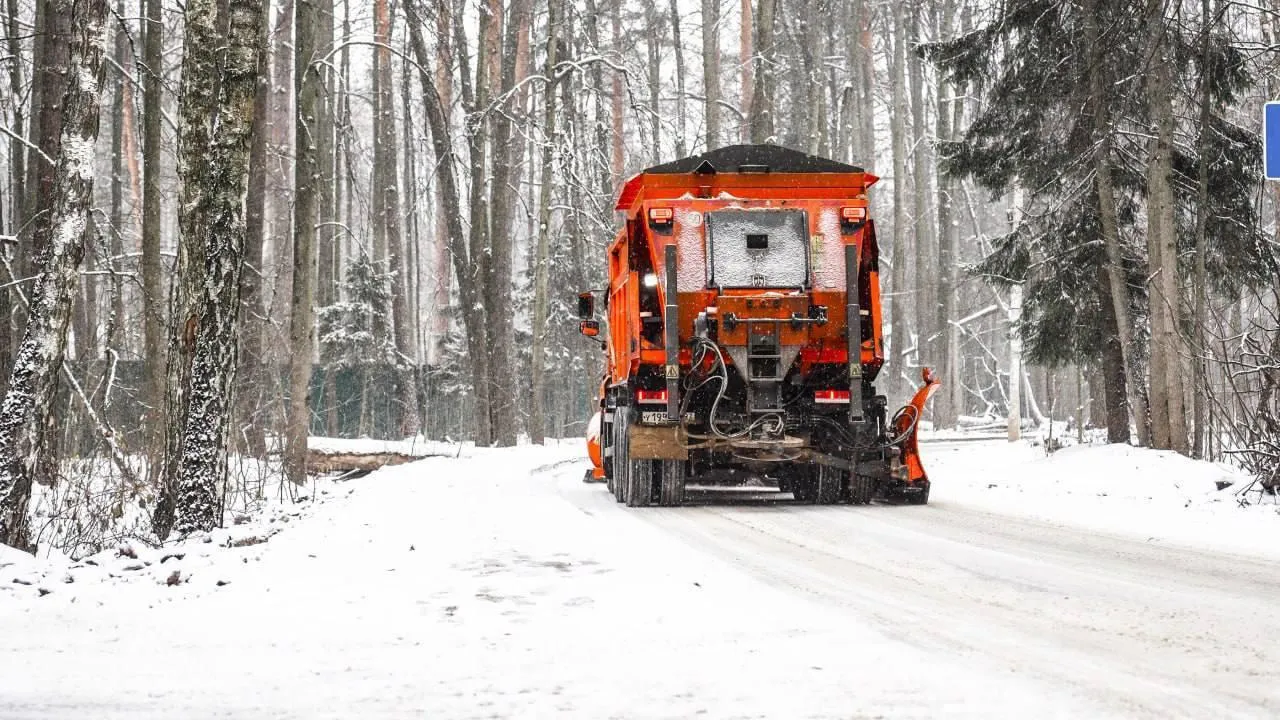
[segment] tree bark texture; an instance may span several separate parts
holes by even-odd
[[[702,56],[704,95],[705,150],[710,150],[720,147],[722,141],[720,119],[720,57],[719,42],[720,4],[719,0],[702,0],[701,6],[703,51]],[[617,41],[619,33],[615,27],[614,37]]]
[[[542,145],[536,250],[533,261],[535,292],[532,325],[531,370],[533,387],[529,430],[532,442],[543,443],[546,432],[546,371],[545,353],[548,306],[549,251],[551,214],[550,207],[556,144],[558,140],[556,131],[555,70],[557,62],[557,34],[560,22],[560,0],[548,0],[548,35],[546,51],[546,75],[549,80],[544,87],[543,106],[543,131],[545,135]]]
[[[513,142],[512,116],[516,109],[514,88],[519,57],[519,35],[530,9],[528,0],[514,0],[509,7],[509,17],[494,13],[503,22],[495,22],[489,39],[491,74],[487,80],[497,86],[494,102],[497,106],[490,128],[492,174],[487,205],[489,226],[488,241],[489,272],[485,281],[486,295],[486,330],[490,352],[490,400],[495,442],[502,446],[515,445],[517,433],[516,390],[513,355],[514,331],[512,300],[512,244],[514,203],[510,202],[510,184],[519,176],[514,170],[519,143]],[[473,218],[477,221],[484,217],[473,208]],[[505,37],[499,33],[505,27]]]
[[[1161,449],[1171,449],[1185,455],[1190,453],[1188,428],[1186,423],[1182,336],[1179,327],[1181,312],[1181,295],[1178,278],[1177,234],[1173,182],[1173,160],[1175,121],[1172,99],[1174,90],[1171,69],[1173,50],[1164,15],[1165,3],[1161,0],[1150,0],[1148,21],[1151,53],[1150,69],[1146,80],[1149,107],[1156,130],[1148,172],[1148,223],[1149,292],[1152,332],[1150,378],[1152,446]]]
[[[686,99],[686,75],[684,53],[681,31],[681,18],[678,5],[678,0],[671,0],[669,5],[674,57],[676,72],[676,95],[677,109],[675,147],[676,157],[684,157],[687,153],[687,122]]]
[[[934,345],[930,341],[937,309],[932,297],[936,273],[932,260],[935,247],[933,222],[929,206],[929,171],[928,150],[929,146],[926,107],[926,90],[922,59],[913,51],[908,57],[908,68],[911,106],[912,136],[913,241],[915,252],[913,268],[913,287],[912,304],[915,322],[917,357],[922,365],[933,365],[937,360],[930,355]],[[923,41],[921,16],[923,9],[921,0],[912,0],[910,4],[909,43],[913,46]]]
[[[265,293],[264,247],[266,228],[266,198],[268,154],[268,116],[271,76],[265,62],[260,70],[256,88],[254,111],[255,117],[249,157],[248,190],[245,207],[245,234],[244,267],[241,278],[241,307],[238,321],[242,335],[239,347],[239,374],[243,379],[237,399],[239,421],[244,423],[243,439],[246,451],[253,457],[264,458],[267,450],[265,432],[266,418],[261,412],[268,386],[264,353],[264,338],[267,321],[263,304]],[[260,42],[265,49],[270,38],[264,22]]]
[[[66,347],[66,339],[80,263],[84,255],[84,237],[93,201],[95,145],[97,139],[106,42],[105,21],[108,5],[106,0],[61,0],[52,11],[65,17],[71,32],[65,91],[60,101],[62,128],[48,200],[49,220],[40,224],[42,235],[36,239],[36,246],[41,247],[40,274],[30,300],[27,325],[0,410],[0,543],[24,549],[29,543],[27,513],[32,484],[38,469],[47,466],[52,459],[44,457],[42,430],[50,415]]]
[[[957,422],[963,397],[960,385],[958,329],[955,325],[957,245],[951,202],[955,181],[939,172],[937,188],[937,225],[938,251],[937,314],[934,320],[937,336],[933,360],[940,365],[943,386],[935,404],[935,426],[952,428]],[[953,127],[959,129],[962,120],[963,96],[947,83],[937,89],[937,137],[940,142],[950,141]],[[954,16],[954,2],[947,0],[942,11],[938,37],[950,37]]]
[[[302,484],[306,479],[306,454],[310,425],[310,388],[315,342],[314,317],[316,202],[321,180],[317,152],[317,134],[323,131],[318,125],[316,115],[321,80],[315,45],[317,15],[314,0],[295,0],[295,117],[293,264],[291,291],[289,345],[289,390],[284,464],[286,475],[291,482]]]
[[[31,138],[41,153],[33,155],[27,166],[28,176],[24,187],[28,195],[25,215],[30,232],[20,237],[18,268],[23,278],[33,275],[45,242],[49,237],[57,168],[42,158],[57,159],[65,120],[63,116],[66,87],[69,75],[70,5],[60,1],[56,2],[37,2],[36,31],[33,46],[33,74],[31,100],[33,110]]]
[[[754,71],[752,59],[754,53],[753,44],[753,32],[754,24],[752,4],[754,0],[740,0],[741,12],[739,40],[739,62],[741,66],[741,90],[740,107],[745,110],[750,108],[754,92]],[[740,130],[741,141],[745,143],[750,142],[750,124],[744,124]]]
[[[219,15],[219,0],[188,0],[185,10],[185,36],[179,128],[180,228],[177,317],[170,336],[170,419],[166,481],[155,515],[156,533],[163,539],[173,530],[182,536],[216,527],[221,522],[221,489],[226,479],[228,426],[237,364],[240,279],[244,261],[245,227],[244,210],[257,81],[263,56],[260,41],[263,8],[256,0],[224,0],[225,15]]]
[[[906,293],[906,272],[909,231],[906,210],[907,197],[906,142],[906,124],[909,111],[906,98],[906,75],[905,22],[901,3],[893,3],[893,60],[891,66],[891,111],[890,115],[893,171],[893,244],[891,253],[890,316],[890,347],[887,359],[890,368],[889,387],[892,392],[902,386],[904,353],[908,340]]]
[[[1108,289],[1125,376],[1125,385],[1141,443],[1146,444],[1147,411],[1145,399],[1137,387],[1141,385],[1132,343],[1132,324],[1129,309],[1129,291],[1126,283],[1123,252],[1119,235],[1110,140],[1111,129],[1107,109],[1106,88],[1107,82],[1103,75],[1103,49],[1100,37],[1099,0],[1086,0],[1085,20],[1089,57],[1091,101],[1094,119],[1094,159],[1096,190],[1103,238],[1107,255],[1107,273]],[[1110,436],[1119,437],[1120,433],[1113,429]]]
[[[757,144],[775,142],[774,94],[776,69],[775,34],[776,0],[758,0],[754,20],[755,24],[754,35],[755,53],[752,58],[755,80],[755,85],[748,115],[751,142]]]
[[[421,425],[417,410],[417,390],[408,293],[408,265],[405,261],[403,229],[399,191],[398,150],[395,121],[391,48],[391,16],[385,0],[378,0],[375,4],[375,23],[377,91],[378,134],[377,145],[383,150],[383,161],[375,169],[375,201],[380,207],[379,219],[383,224],[388,270],[391,276],[392,306],[391,330],[396,356],[400,434],[407,437],[418,433]]]
[[[435,171],[443,201],[441,212],[445,217],[450,254],[458,281],[459,300],[472,368],[472,382],[475,393],[474,418],[477,445],[490,443],[488,404],[487,349],[485,345],[484,312],[467,242],[467,234],[462,225],[462,205],[454,169],[455,155],[445,109],[434,82],[431,62],[422,31],[422,22],[417,0],[405,0],[403,7],[406,13],[408,31],[422,89],[424,110],[430,131],[436,167]]]
[[[148,447],[148,478],[153,485],[159,481],[163,456],[165,380],[167,376],[166,355],[162,348],[164,343],[164,304],[161,250],[161,158],[163,42],[162,0],[146,0],[143,88],[143,188],[141,258],[144,343],[146,363],[145,390],[148,412],[144,420],[144,434]]]

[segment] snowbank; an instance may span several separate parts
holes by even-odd
[[[1273,498],[1250,496],[1251,505],[1243,506],[1238,491],[1249,484],[1250,477],[1230,465],[1193,460],[1170,451],[1159,451],[1118,444],[1072,446],[1048,455],[1038,442],[939,442],[921,444],[925,467],[934,481],[931,502],[972,504],[996,513],[1027,517],[1174,544],[1280,557],[1280,507]]]

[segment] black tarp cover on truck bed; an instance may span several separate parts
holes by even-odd
[[[641,172],[645,174],[674,174],[722,172],[761,172],[764,168],[773,173],[863,173],[862,168],[775,145],[736,145],[724,147],[648,168]]]

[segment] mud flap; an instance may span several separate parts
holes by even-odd
[[[632,425],[630,429],[629,448],[630,459],[677,460],[688,460],[688,450],[677,426],[654,426]]]

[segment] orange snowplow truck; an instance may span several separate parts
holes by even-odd
[[[631,506],[682,505],[688,487],[736,486],[789,495],[799,502],[869,504],[874,498],[924,505],[931,487],[919,459],[915,434],[925,404],[937,384],[929,370],[915,399],[892,416],[873,384],[884,363],[877,242],[865,192],[879,179],[860,168],[771,145],[746,145],[722,148],[647,169],[624,184],[615,208],[625,214],[624,226],[607,249],[608,287],[601,298],[608,327],[602,338],[593,293],[579,294],[580,331],[601,341],[606,356],[596,415],[589,424],[588,445],[594,466],[586,478],[605,481],[617,499]]]

